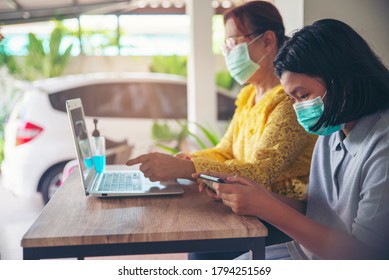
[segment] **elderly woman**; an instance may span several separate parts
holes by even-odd
[[[228,11],[224,16],[226,41],[223,50],[227,66],[233,78],[242,84],[248,84],[241,91],[236,100],[236,110],[227,132],[216,147],[186,155],[181,154],[174,157],[166,154],[156,153],[143,155],[128,161],[126,165],[140,164],[140,170],[152,180],[166,180],[176,178],[191,178],[192,173],[205,171],[224,172],[244,176],[261,183],[268,189],[276,193],[300,199],[306,191],[311,156],[316,137],[305,132],[296,120],[291,101],[286,95],[278,79],[274,74],[273,61],[285,38],[283,22],[279,12],[272,4],[262,1],[252,1]]]

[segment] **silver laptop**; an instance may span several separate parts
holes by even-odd
[[[83,187],[87,196],[99,196],[103,197],[124,196],[170,195],[181,194],[184,192],[182,187],[176,182],[152,182],[144,176],[140,170],[120,169],[115,170],[115,166],[108,166],[102,173],[97,173],[93,165],[91,146],[88,137],[92,135],[88,133],[85,121],[84,112],[81,99],[77,99],[66,100],[66,105],[77,156],[79,168],[81,175]]]

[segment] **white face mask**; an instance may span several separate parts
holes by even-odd
[[[225,59],[227,67],[231,75],[239,84],[244,85],[253,75],[260,67],[259,63],[268,55],[265,55],[256,63],[250,59],[249,53],[248,46],[263,35],[261,34],[248,43],[247,42],[237,45],[226,54]]]

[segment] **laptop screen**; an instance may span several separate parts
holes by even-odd
[[[75,145],[78,160],[80,169],[83,179],[85,189],[87,186],[86,180],[87,182],[88,175],[92,175],[94,169],[93,168],[92,152],[91,147],[88,136],[81,100],[79,99],[74,99],[66,101],[67,109],[71,127]]]

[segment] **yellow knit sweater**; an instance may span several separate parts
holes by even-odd
[[[248,84],[239,94],[236,101],[236,111],[226,133],[216,147],[195,152],[191,154],[197,172],[208,171],[223,172],[247,177],[262,184],[271,190],[277,193],[301,199],[306,192],[312,152],[317,137],[308,133],[298,124],[292,103],[286,95],[281,85],[276,86],[268,92],[254,105],[256,88]]]

